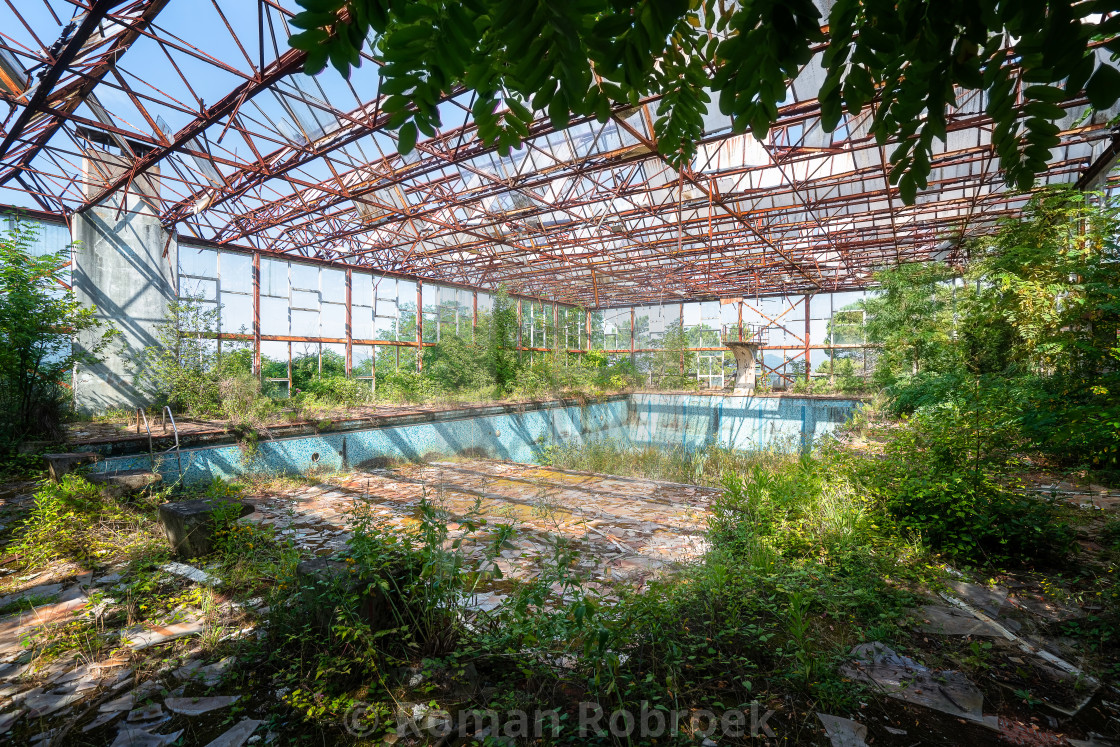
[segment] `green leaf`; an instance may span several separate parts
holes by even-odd
[[[917,185],[913,177],[910,173],[904,173],[898,183],[899,194],[904,204],[913,206],[916,196]]]
[[[301,50],[308,51],[320,45],[328,39],[328,33],[322,29],[315,28],[291,36],[288,41],[290,47]]]
[[[1120,71],[1106,63],[1102,63],[1098,67],[1086,85],[1085,92],[1091,105],[1098,110],[1108,109],[1120,96]]]
[[[402,155],[410,153],[414,149],[418,135],[418,129],[414,122],[410,121],[402,125],[398,132],[398,136],[397,151]]]

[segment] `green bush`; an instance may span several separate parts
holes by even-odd
[[[92,364],[118,333],[104,329],[94,309],[80,304],[70,289],[65,271],[70,262],[69,250],[37,257],[31,252],[37,233],[33,225],[17,221],[12,229],[0,234],[0,450],[12,446],[30,436],[46,435],[58,438],[70,401],[69,382],[76,363]]]
[[[71,473],[64,476],[60,483],[44,481],[36,492],[31,512],[16,529],[14,539],[7,549],[16,555],[24,567],[36,567],[55,559],[75,560],[88,568],[122,552],[144,552],[160,546],[154,523],[153,511],[143,503],[126,503],[107,497],[100,487],[92,484],[78,474]]]
[[[866,330],[869,341],[880,344],[874,378],[892,397],[895,414],[911,413],[943,403],[961,407],[978,389],[989,401],[1000,395],[1006,402],[1006,418],[1016,426],[1010,433],[1023,449],[1041,450],[1063,467],[1093,470],[1100,479],[1120,481],[1120,302],[1120,264],[1116,237],[1120,234],[1120,206],[1105,197],[1056,188],[1034,195],[1019,218],[1004,219],[995,233],[975,240],[968,247],[969,263],[956,269],[943,265],[905,265],[876,274],[882,292],[860,304],[867,315]]]
[[[422,402],[439,396],[441,393],[431,380],[415,370],[403,368],[396,370],[389,370],[383,373],[379,372],[377,380],[377,398],[385,400],[411,402]]]
[[[981,403],[965,408],[949,404],[922,409],[888,439],[882,458],[865,459],[857,469],[861,481],[884,503],[901,528],[936,549],[972,565],[1059,560],[1072,550],[1074,534],[1054,503],[1028,495],[1005,477],[1018,444],[1014,420]]]
[[[425,348],[423,352],[423,366],[424,376],[440,391],[451,392],[467,389],[476,389],[495,386],[497,380],[491,366],[493,360],[492,354],[478,337],[474,340],[452,335],[446,335],[434,346]]]
[[[305,384],[302,401],[306,404],[316,404],[331,407],[353,407],[369,401],[372,397],[372,391],[368,380],[348,378],[338,375],[311,378]]]

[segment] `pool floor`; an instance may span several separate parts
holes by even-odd
[[[593,474],[488,459],[406,465],[395,469],[359,471],[326,479],[318,484],[248,498],[257,510],[245,520],[273,526],[305,552],[327,556],[343,548],[360,513],[367,512],[384,528],[400,531],[418,526],[421,500],[426,497],[442,514],[451,541],[462,537],[465,556],[476,561],[484,559],[495,525],[510,524],[514,534],[495,562],[504,579],[529,580],[554,565],[554,550],[559,545],[578,550],[576,573],[591,580],[583,586],[610,596],[614,582],[639,588],[654,576],[698,557],[705,551],[704,529],[717,489]],[[497,581],[482,586],[467,606],[479,611],[496,608],[510,584]],[[464,538],[463,522],[468,518],[486,520],[486,529]]]

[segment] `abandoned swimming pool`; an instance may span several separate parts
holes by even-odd
[[[299,474],[345,470],[396,460],[425,461],[452,456],[479,457],[534,464],[549,444],[612,440],[630,448],[645,446],[699,448],[710,443],[737,450],[807,448],[848,420],[859,404],[858,400],[799,396],[753,396],[634,393],[583,403],[556,401],[432,413],[422,419],[404,418],[372,427],[279,438],[263,437],[251,447],[230,442],[153,455],[147,451],[106,457],[94,466],[96,473],[154,469],[167,481],[197,484],[216,478],[231,479],[248,473]]]

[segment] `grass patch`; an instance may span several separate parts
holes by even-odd
[[[582,444],[573,443],[551,444],[543,450],[541,461],[553,467],[598,473],[645,478],[655,480],[697,485],[720,486],[726,474],[744,473],[758,467],[766,469],[777,469],[790,460],[789,452],[777,446],[768,449],[750,452],[728,449],[710,441],[700,448],[651,446],[632,448],[618,441],[608,439]]]

